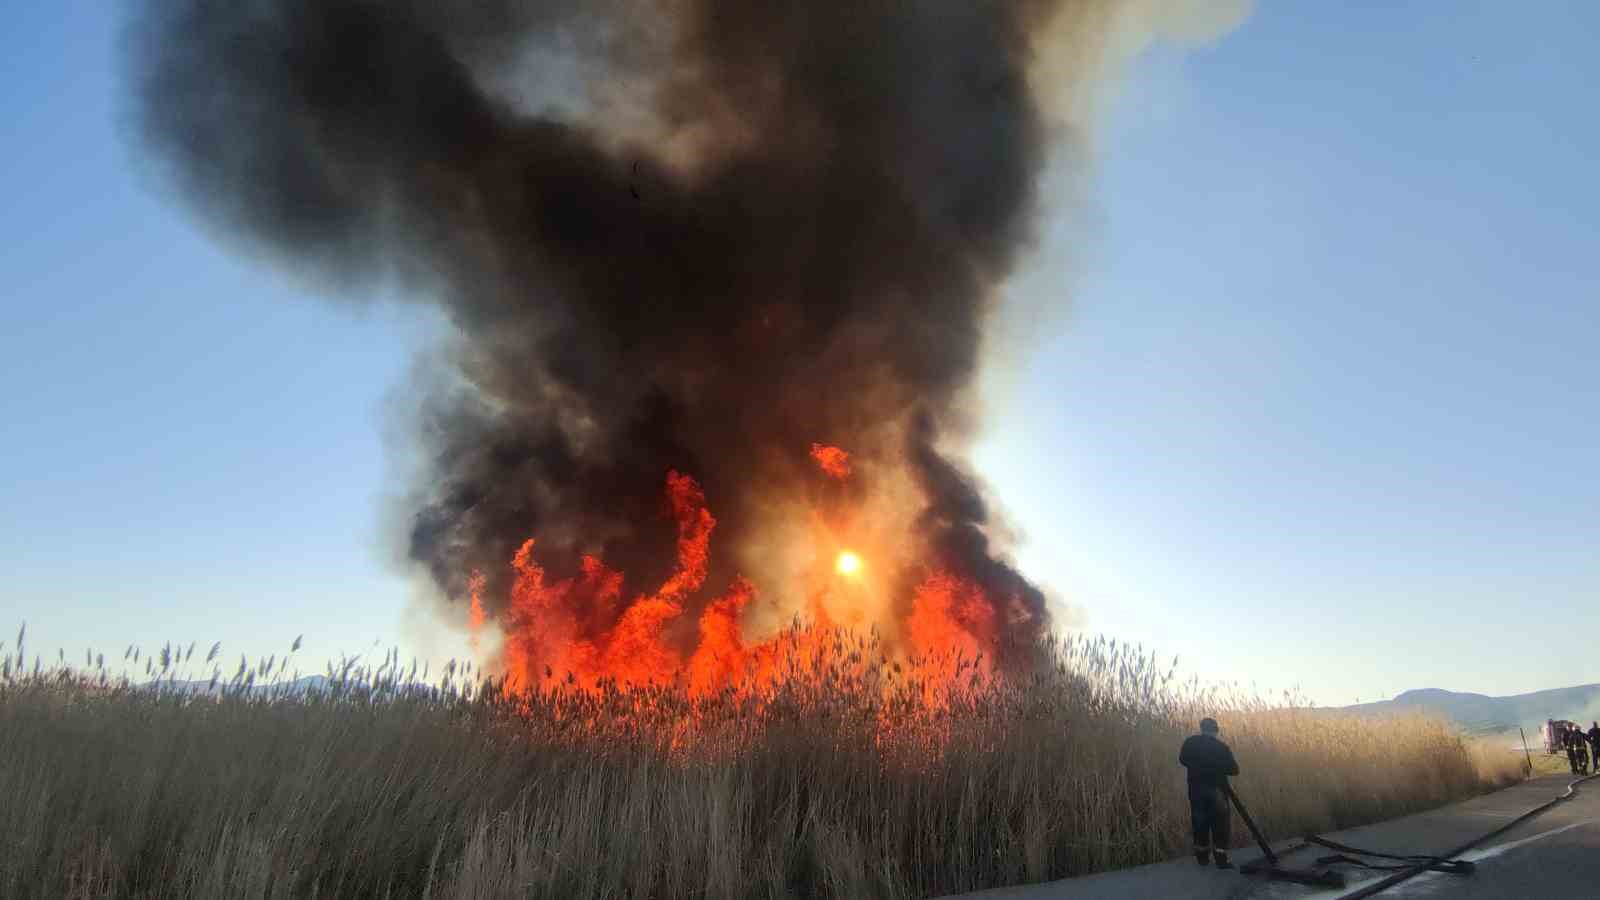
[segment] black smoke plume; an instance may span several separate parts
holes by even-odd
[[[724,542],[761,527],[768,497],[802,491],[818,476],[806,453],[815,440],[850,448],[865,472],[905,472],[922,495],[916,535],[928,561],[983,583],[1012,639],[1025,643],[1047,624],[1043,595],[992,552],[980,490],[936,444],[959,446],[971,416],[962,408],[995,294],[1030,238],[1047,133],[1029,82],[1030,35],[1058,10],[1047,0],[673,0],[627,3],[616,0],[152,0],[136,7],[131,46],[140,134],[194,209],[246,246],[355,297],[387,285],[441,306],[454,327],[450,373],[422,403],[420,443],[428,466],[413,495],[408,552],[450,597],[461,598],[471,571],[488,577],[487,603],[502,602],[506,563],[525,537],[539,536],[541,560],[559,574],[593,551],[645,590],[672,568],[673,531],[662,510],[665,472],[691,472],[703,485]],[[726,583],[742,565],[719,554],[707,590]]]

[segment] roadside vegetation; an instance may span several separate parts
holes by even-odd
[[[885,663],[870,640],[840,635],[808,637],[781,682],[699,698],[671,686],[572,688],[559,678],[517,694],[453,668],[425,689],[392,658],[378,669],[343,668],[319,691],[260,690],[262,683],[288,683],[287,662],[268,660],[213,677],[216,654],[166,648],[148,666],[164,688],[113,678],[101,657],[41,668],[18,640],[0,664],[0,896],[9,897],[852,898],[915,898],[1051,879],[1168,858],[1187,850],[1187,812],[1176,748],[1201,714],[1217,716],[1244,769],[1236,784],[1262,826],[1279,836],[1331,830],[1418,811],[1520,779],[1522,756],[1474,747],[1440,720],[1417,716],[1362,720],[1304,708],[1287,698],[1245,697],[1177,681],[1168,667],[1124,644],[1080,638],[1046,645],[1039,669],[1025,678],[995,679],[967,660]],[[198,670],[199,686],[179,683]]]

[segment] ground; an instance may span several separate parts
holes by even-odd
[[[1546,896],[1596,896],[1600,886],[1600,779],[1577,785],[1571,798],[1460,857],[1477,862],[1476,873],[1465,877],[1426,873],[1384,892],[1379,897],[1500,898]],[[1244,877],[1237,873],[1199,868],[1190,857],[1179,860],[1045,884],[989,891],[965,896],[985,900],[1098,900],[1102,898],[1160,897],[1178,900],[1289,900],[1295,898],[1330,900],[1353,892],[1381,875],[1365,876],[1345,865],[1351,883],[1342,890],[1317,889]],[[1349,845],[1395,853],[1441,853],[1490,831],[1563,792],[1572,780],[1570,774],[1545,775],[1501,791],[1429,812],[1325,836]],[[1318,852],[1303,850],[1285,857],[1285,865],[1311,865]],[[1246,862],[1259,856],[1258,850],[1236,852],[1235,861]],[[1279,851],[1298,842],[1291,840],[1273,844]]]

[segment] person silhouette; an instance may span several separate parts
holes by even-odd
[[[1233,868],[1228,853],[1231,842],[1231,808],[1223,790],[1228,784],[1228,776],[1239,775],[1239,767],[1229,746],[1218,738],[1219,726],[1215,719],[1208,717],[1200,720],[1200,733],[1187,738],[1180,749],[1179,763],[1186,768],[1196,862],[1203,866],[1213,860],[1218,869]]]

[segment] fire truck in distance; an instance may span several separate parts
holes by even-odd
[[[1564,736],[1567,731],[1573,729],[1582,730],[1575,721],[1561,719],[1549,719],[1542,728],[1545,753],[1555,755],[1564,755],[1566,751]]]

